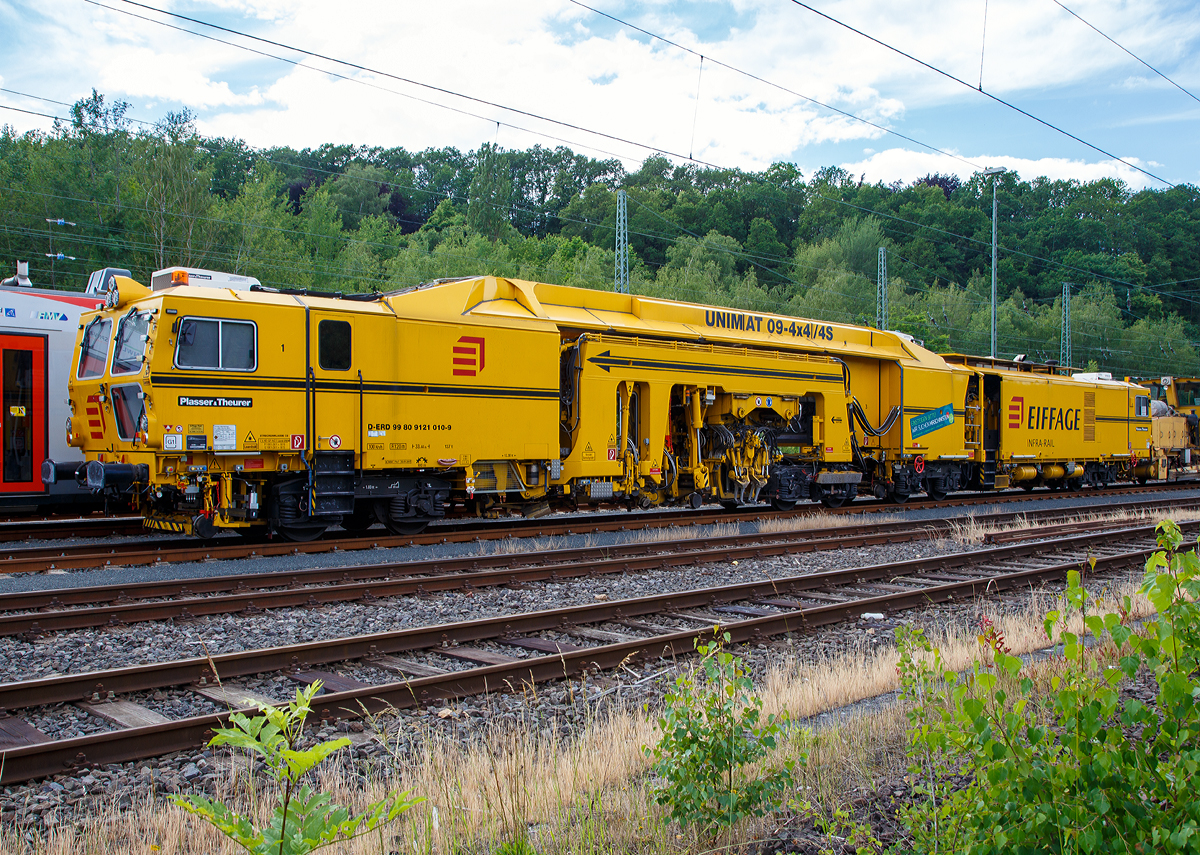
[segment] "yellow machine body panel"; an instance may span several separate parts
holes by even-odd
[[[1022,373],[1001,372],[1000,442],[999,447],[1000,472],[1008,475],[1011,482],[1056,481],[1082,476],[1081,460],[1109,466],[1115,477],[1133,477],[1137,461],[1148,457],[1151,444],[1149,398],[1143,388],[1122,381],[1086,380]]]
[[[966,443],[966,392],[970,375],[970,371],[954,366],[935,368],[919,366],[904,370],[903,416],[898,425],[902,432],[902,449],[906,455],[921,455],[927,460],[948,459],[961,460],[973,456]]]

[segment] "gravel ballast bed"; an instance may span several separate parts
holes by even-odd
[[[243,650],[551,608],[582,605],[604,598],[612,600],[856,566],[889,563],[968,550],[958,543],[932,540],[893,545],[637,573],[528,584],[518,589],[496,588],[298,609],[72,632],[38,640],[0,639],[0,680],[9,681]],[[416,752],[430,736],[462,739],[481,738],[493,725],[518,724],[563,740],[616,704],[659,705],[663,691],[685,663],[656,660],[588,678],[540,686],[536,693],[494,694],[395,714],[383,734],[374,733],[372,723],[341,722],[322,732],[352,734],[356,744],[338,760],[360,773],[385,767],[394,752]],[[76,820],[103,805],[128,806],[140,794],[214,790],[218,776],[213,753],[205,750],[103,769],[89,769],[0,790],[0,822],[33,831]],[[866,654],[892,642],[892,628],[903,619],[930,627],[977,626],[980,605],[960,601],[881,621],[860,620],[736,649],[757,677],[786,660],[815,662],[849,652]],[[137,694],[129,698],[172,718],[215,712],[220,706],[182,688]],[[107,721],[59,704],[28,717],[36,727],[68,727],[77,720],[102,729],[113,729]],[[292,697],[298,684],[283,675],[239,678],[230,685],[282,700]],[[363,682],[397,681],[399,676],[361,661],[322,667]],[[447,670],[471,668],[470,664],[416,651],[405,657]],[[505,645],[492,648],[514,657],[533,654]],[[612,625],[612,630],[635,636],[632,630]]]

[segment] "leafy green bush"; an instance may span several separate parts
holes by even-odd
[[[747,776],[743,767],[765,758],[769,750],[775,749],[787,714],[762,718],[762,704],[740,660],[723,648],[731,638],[727,635],[711,644],[696,643],[702,666],[678,677],[674,691],[665,696],[665,710],[659,722],[662,735],[657,747],[644,749],[654,760],[653,771],[664,780],[653,792],[657,803],[671,808],[671,817],[685,827],[693,823],[707,831],[733,824],[748,816],[760,816],[777,803],[777,797],[792,781],[793,760],[762,778]]]
[[[1048,692],[1039,694],[1019,659],[993,644],[992,663],[977,665],[965,680],[943,669],[940,659],[920,632],[900,633],[902,691],[914,705],[909,714],[910,772],[925,802],[901,811],[915,851],[987,853],[1200,852],[1200,798],[1196,797],[1200,759],[1200,569],[1195,552],[1181,552],[1182,536],[1176,524],[1166,520],[1158,529],[1159,550],[1147,562],[1143,590],[1159,613],[1139,628],[1127,626],[1128,598],[1116,613],[1097,614],[1079,572],[1069,574],[1065,611],[1048,613],[1044,624],[1048,637],[1062,642],[1062,672],[1051,680]],[[1142,673],[1154,674],[1158,694],[1151,705],[1121,694],[1119,684]],[[1068,631],[1068,619],[1077,613],[1085,632]],[[956,787],[956,773],[966,780]]]
[[[333,805],[328,794],[315,792],[307,783],[300,785],[300,779],[327,757],[350,743],[347,738],[325,741],[305,750],[296,750],[311,703],[321,684],[318,680],[296,694],[296,698],[285,708],[259,704],[262,715],[252,718],[236,712],[230,717],[231,727],[218,729],[209,744],[242,748],[260,757],[281,789],[270,824],[260,830],[250,818],[238,814],[222,802],[200,795],[176,795],[172,800],[182,808],[205,819],[228,837],[255,855],[302,855],[335,842],[364,835],[393,820],[423,799],[409,797],[408,793],[394,790],[353,818],[345,807]]]

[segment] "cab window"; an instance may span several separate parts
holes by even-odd
[[[1135,397],[1135,417],[1150,417],[1150,397],[1141,395]]]
[[[116,418],[116,425],[119,438],[125,441],[130,441],[134,440],[144,413],[144,398],[140,385],[135,383],[121,385],[112,387],[111,392],[113,412]]]
[[[132,312],[121,319],[118,324],[112,361],[111,374],[115,376],[125,374],[136,373],[141,370],[147,345],[150,314],[143,312]]]
[[[175,366],[181,368],[208,369],[238,371],[254,371],[256,367],[256,326],[250,322],[219,319],[183,318],[179,324],[175,358]]]
[[[82,380],[103,376],[107,359],[111,335],[112,321],[107,318],[96,318],[86,327],[81,344],[77,377]]]
[[[1176,380],[1176,390],[1179,406],[1194,406],[1200,404],[1200,384],[1194,383],[1181,383]]]
[[[351,365],[351,326],[349,322],[333,320],[321,320],[318,325],[318,363],[323,370],[348,370]]]

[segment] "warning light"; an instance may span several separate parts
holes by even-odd
[[[171,285],[188,285],[188,271],[184,270],[176,270],[171,272]]]

